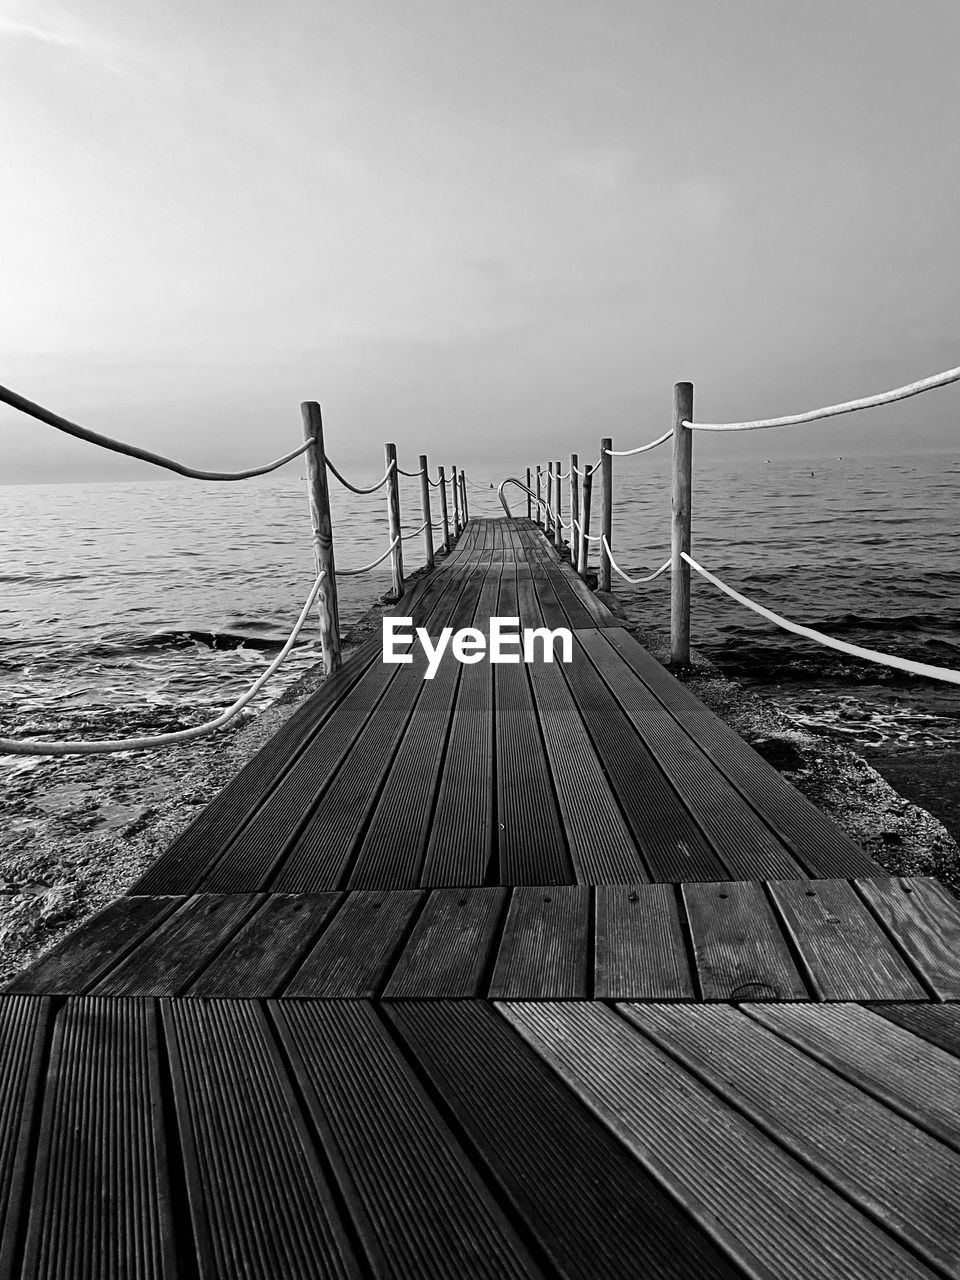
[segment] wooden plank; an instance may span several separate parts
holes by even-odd
[[[484,884],[494,855],[493,800],[495,792],[493,754],[493,665],[484,661],[477,664],[464,666],[461,674],[447,749],[420,884],[425,887]]]
[[[531,565],[529,561],[522,566],[518,565],[517,582],[518,604],[518,613],[521,629],[538,628],[546,625],[533,577]]]
[[[534,584],[536,591],[545,625],[552,629],[569,627],[569,621],[566,614],[561,606],[553,585],[553,573],[537,574],[534,579]]]
[[[578,881],[585,883],[632,883],[649,880],[649,875],[564,679],[556,664],[537,661],[529,666],[535,703],[548,753],[571,859]]]
[[[261,889],[315,806],[369,718],[376,715],[378,704],[402,668],[377,662],[342,700],[325,723],[323,732],[314,738],[289,771],[283,775],[265,803],[252,809],[249,820],[222,850],[213,850],[209,868],[201,868],[201,883],[208,892],[251,892]]]
[[[752,882],[722,882],[717,884],[684,884],[682,892],[693,944],[698,979],[704,1000],[738,1001],[807,999],[808,995],[760,884]]]
[[[50,951],[13,979],[5,988],[7,992],[29,994],[83,994],[108,970],[124,958],[160,923],[186,901],[182,896],[124,897],[116,900],[85,922]]]
[[[204,895],[191,897],[103,976],[91,989],[93,994],[120,996],[176,995],[187,988],[195,977],[214,957],[220,949],[254,911],[262,900],[260,895]]]
[[[671,714],[710,757],[782,841],[805,873],[817,877],[846,877],[878,874],[879,868],[842,830],[808,801],[732,730],[695,698],[624,629],[610,628],[603,633],[608,642],[617,650]]]
[[[281,990],[329,921],[343,895],[331,892],[312,895],[270,895],[230,941],[201,972],[183,994],[194,997],[268,997]]]
[[[550,575],[549,584],[557,603],[565,618],[565,625],[573,630],[596,627],[599,623],[597,619],[574,588],[574,583],[579,581],[573,573],[561,572],[559,565],[557,571]]]
[[[490,985],[489,998],[520,999],[582,998],[588,994],[589,890],[585,885],[544,888],[520,887],[513,891],[503,935]]]
[[[577,648],[590,657],[580,674],[586,697],[598,708],[617,707],[605,714],[625,717],[642,745],[633,752],[650,761],[645,773],[662,775],[656,780],[658,803],[682,816],[687,821],[671,820],[676,833],[665,849],[651,854],[664,879],[741,879],[802,875],[801,868],[780,841],[697,743],[693,741],[598,631],[577,635]]]
[[[33,1171],[31,1141],[45,1070],[44,1052],[52,1016],[52,1002],[45,997],[3,996],[0,1000],[0,1276],[20,1275],[17,1256],[20,1240],[20,1222],[25,1197]]]
[[[902,879],[858,879],[856,883],[859,891],[892,935],[898,947],[909,959],[933,992],[942,1000],[960,1000],[960,904],[934,880],[922,878]]]
[[[348,888],[414,888],[419,884],[431,829],[431,822],[462,667],[447,651],[433,680],[426,681],[393,761],[360,847],[348,883]]]
[[[361,1273],[263,1009],[252,1001],[162,1001],[175,1104],[200,1279],[281,1276],[286,1280],[312,1280],[340,1277],[359,1280]]]
[[[495,693],[496,786],[497,839],[500,883],[542,885],[570,883],[574,879],[558,804],[525,666],[521,664],[498,664],[494,669]]]
[[[380,635],[362,645],[354,656],[332,676],[326,679],[320,689],[290,716],[275,736],[249,760],[239,773],[173,842],[163,854],[128,891],[134,895],[181,894],[190,892],[197,883],[199,875],[245,824],[253,810],[261,804],[298,760],[343,701],[380,657]]]
[[[284,996],[308,996],[328,998],[372,998],[381,988],[424,896],[420,891],[383,892],[359,890],[347,895],[344,904],[295,973],[283,992]]]
[[[684,1214],[645,1167],[634,1159],[488,1004],[473,1002],[400,1003],[387,1007],[385,1014],[478,1153],[487,1179],[493,1181],[558,1275],[568,1280],[635,1280],[640,1276],[671,1280],[714,1280],[741,1275],[711,1239]]]
[[[156,1011],[151,1001],[71,998],[56,1019],[44,1099],[22,1272],[23,1280],[70,1280],[93,1276],[100,1280],[151,1280],[178,1275],[164,1138]]]
[[[848,883],[841,880],[790,880],[770,882],[770,891],[787,929],[806,966],[817,996],[822,1000],[923,999],[928,996]]]
[[[818,1175],[929,1262],[955,1276],[960,1268],[960,1222],[954,1210],[956,1186],[960,1186],[960,1156],[850,1083],[730,1006],[623,1005],[624,1015],[762,1129],[815,1170]]]
[[[885,1003],[870,1006],[872,1012],[895,1023],[949,1053],[960,1058],[960,1006],[951,1005],[908,1004]]]
[[[499,887],[438,889],[432,891],[384,991],[383,999],[407,999],[449,997],[475,997],[483,994],[481,987],[507,899],[507,890]]]
[[[657,881],[712,880],[727,878],[730,873],[696,818],[684,802],[684,794],[676,789],[665,775],[663,761],[652,753],[578,644],[574,646],[573,662],[561,668],[599,760],[625,815],[646,868],[644,879]],[[716,830],[718,824],[708,817],[706,822]],[[715,843],[725,843],[722,835]]]
[[[379,796],[385,778],[420,695],[429,684],[423,679],[428,664],[422,647],[415,648],[412,664],[402,666],[376,711],[356,737],[352,747],[269,882],[272,892],[311,893],[343,887],[348,877],[360,836]]]
[[[960,1094],[960,1060],[861,1005],[851,1003],[840,1006],[805,1004],[744,1006],[744,1012],[947,1144],[960,1152],[960,1113],[956,1104]]]
[[[598,1002],[498,1003],[499,1011],[696,1221],[749,1275],[791,1280],[889,1280],[890,1276],[931,1278],[931,1269],[780,1147],[625,1020]],[[699,1007],[687,1004],[673,1007],[688,1012]]]
[[[454,1275],[486,1280],[537,1276],[541,1273],[370,1006],[359,1003],[280,1002],[272,1006],[273,1016],[297,1079],[374,1274],[421,1280],[445,1280]]]
[[[673,885],[642,884],[635,886],[596,886],[596,900],[594,996],[598,999],[693,999],[694,991]]]

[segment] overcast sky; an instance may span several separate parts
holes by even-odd
[[[697,416],[710,421],[784,414],[889,388],[960,364],[960,75],[960,3],[950,0],[288,0],[69,0],[0,0],[0,382],[87,426],[208,466],[255,464],[300,441],[299,401],[322,401],[330,455],[369,475],[381,468],[383,440],[396,440],[403,465],[421,451],[492,474],[576,449],[589,454],[604,433],[626,448],[668,427],[673,381],[695,382]],[[821,426],[701,442],[704,452],[855,452],[955,446],[960,387]],[[0,406],[2,480],[160,475],[81,445]]]

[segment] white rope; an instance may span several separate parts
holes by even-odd
[[[408,540],[422,532],[430,522],[425,520],[418,529],[401,535],[401,540]]]
[[[394,549],[400,540],[397,535],[392,541],[385,552],[377,559],[369,564],[364,566],[350,569],[343,569],[337,568],[336,572],[337,576],[355,576],[366,572],[376,567],[386,559]]]
[[[734,423],[701,423],[684,420],[682,426],[697,430],[720,431],[751,430],[800,424],[899,401],[960,380],[960,367],[943,372],[888,392],[799,414],[777,418]]]
[[[659,446],[672,437],[673,433],[672,428],[658,438],[642,446],[626,450],[603,450],[609,456],[629,456],[639,454],[647,451]],[[684,425],[692,425],[685,422]]]
[[[375,484],[369,487],[357,487],[345,479],[327,455],[325,461],[328,468],[341,483],[345,487],[355,493],[361,495],[375,492],[387,482],[393,469],[396,465],[396,461],[392,460],[388,466],[384,476]]]
[[[615,561],[606,536],[602,534],[602,541],[612,567],[626,582],[636,585],[650,582],[662,574],[671,566],[672,560],[668,559],[662,566],[652,573],[643,577],[634,578],[625,573]]]
[[[405,476],[412,478],[418,477],[424,473],[424,469],[422,468],[414,472],[407,471],[397,467],[398,473]]]
[[[555,473],[555,479],[560,480],[564,480],[569,478],[570,474],[569,468],[566,472],[562,473],[559,472]]]
[[[844,642],[790,621],[749,599],[727,585],[692,559],[687,553],[681,552],[682,558],[703,577],[733,599],[784,629],[849,655],[905,671],[909,673],[960,685],[960,672],[886,654]]]
[[[578,520],[573,519],[572,524],[577,530],[581,537],[585,538],[589,542],[601,541],[604,535],[592,535],[584,533],[584,532]]]
[[[295,450],[265,465],[237,472],[220,472],[199,470],[147,450],[122,442],[80,426],[51,412],[4,387],[0,386],[0,401],[69,435],[108,450],[144,461],[188,478],[215,481],[236,481],[269,473],[304,453],[312,446],[312,441],[307,441]]]
[[[247,705],[276,671],[291,650],[302,628],[326,575],[323,569],[316,579],[287,642],[268,667],[236,702],[212,721],[184,730],[140,738],[86,742],[80,741],[61,741],[47,742],[31,739],[0,739],[0,754],[53,756],[85,755],[147,749],[181,743],[205,736],[221,728]]]

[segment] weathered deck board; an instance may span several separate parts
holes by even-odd
[[[918,972],[941,1000],[960,1000],[960,904],[933,880],[861,879],[856,882],[861,893],[910,959]]]
[[[625,1006],[625,1016],[735,1107],[833,1186],[932,1264],[954,1275],[960,1268],[960,1221],[951,1208],[960,1178],[960,1156],[879,1102],[732,1007],[725,1005],[672,1006],[664,1005]]]
[[[496,1006],[540,1056],[550,1063],[572,1091],[606,1123],[634,1155],[668,1188],[684,1210],[751,1274],[775,1276],[780,1280],[819,1280],[857,1275],[865,1280],[926,1276],[935,1274],[885,1230],[767,1137],[742,1115],[644,1035],[603,1005],[584,1002],[502,1003]]]
[[[549,889],[521,887],[513,892],[489,992],[491,998],[516,999],[543,999],[587,996],[588,962],[589,892],[585,886],[561,886]]]
[[[482,1280],[540,1276],[540,1271],[370,1007],[354,1003],[337,1005],[299,1002],[272,1006],[278,1027],[304,1092],[307,1107],[317,1126],[359,1233],[378,1271],[415,1280],[467,1274]]]
[[[419,997],[477,997],[485,994],[484,977],[506,905],[508,891],[503,888],[438,889],[433,891],[398,961],[384,992],[384,999],[415,999]]]
[[[598,999],[693,999],[694,989],[673,885],[652,884],[637,886],[596,886],[595,963],[594,993]]]
[[[473,1002],[422,1004],[406,1002],[390,1007],[386,1014],[481,1155],[486,1170],[499,1185],[557,1272],[570,1280],[595,1280],[599,1276],[630,1280],[638,1276],[655,1276],[662,1280],[717,1279],[740,1274],[710,1238],[685,1217],[651,1174],[640,1166],[490,1007]]]

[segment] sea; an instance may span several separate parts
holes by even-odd
[[[279,474],[232,484],[180,480],[0,486],[0,737],[91,738],[164,732],[213,717],[245,691],[284,644],[314,579],[305,483],[294,466]],[[692,555],[729,585],[789,619],[856,645],[960,670],[959,453],[854,457],[696,459]],[[727,674],[776,702],[797,725],[863,753],[903,790],[960,832],[960,688],[853,659],[780,630],[693,576],[692,643]],[[615,459],[613,550],[619,565],[633,577],[655,569],[669,554],[669,452]],[[331,484],[337,565],[364,565],[388,544],[384,491],[360,497]],[[292,654],[245,714],[257,714],[320,659],[318,628],[311,618]],[[338,580],[342,627],[348,629],[391,585],[388,563],[367,574]],[[668,628],[669,582],[666,576],[634,589],[646,625]],[[495,485],[503,476],[471,474],[471,515],[500,514]],[[420,525],[419,483],[400,478],[404,529]],[[407,571],[424,561],[421,536],[403,544]],[[36,767],[30,756],[0,759],[0,773]],[[515,513],[527,511],[517,490],[507,490]]]

